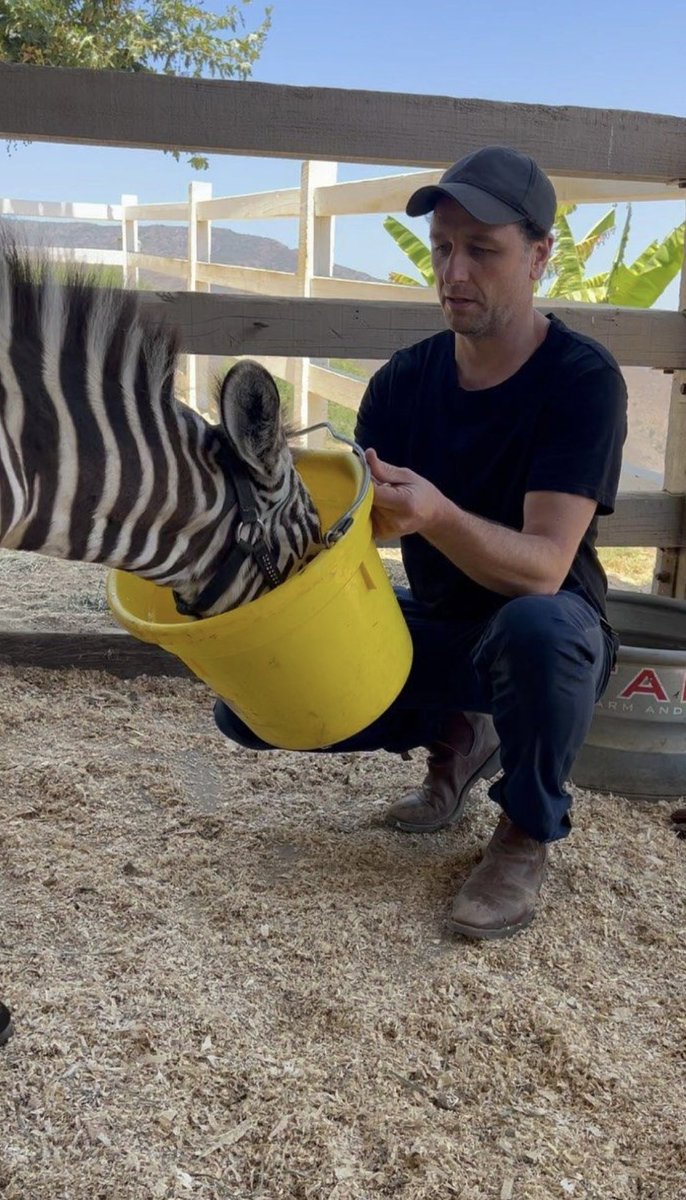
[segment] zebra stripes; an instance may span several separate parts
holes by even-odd
[[[219,425],[210,424],[174,399],[173,384],[177,353],[176,334],[146,321],[134,294],[99,288],[71,271],[62,283],[46,264],[33,265],[8,242],[0,247],[0,546],[121,567],[172,588],[191,607],[235,539],[238,517],[227,448],[231,446],[250,476],[258,515],[282,579],[297,569],[321,547],[317,512],[293,465],[281,417],[278,393],[271,376],[255,363],[239,362],[218,389]],[[256,564],[247,556],[225,592],[204,616],[254,600],[267,586]]]

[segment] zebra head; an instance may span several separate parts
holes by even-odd
[[[280,397],[272,375],[258,363],[244,359],[233,366],[219,386],[217,402],[221,424],[214,429],[218,438],[216,457],[227,482],[231,505],[227,514],[225,541],[205,577],[176,587],[177,606],[183,612],[198,616],[216,615],[249,602],[293,575],[322,549],[322,533],[316,507],[297,470],[287,440],[288,432],[282,417]]]
[[[0,228],[0,546],[106,565],[129,571],[175,591],[178,607],[197,616],[215,615],[250,601],[296,572],[322,547],[318,515],[292,460],[274,380],[260,365],[243,360],[230,371],[218,391],[219,425],[213,425],[176,399],[174,392],[179,337],[172,326],[147,313],[139,295],[99,286],[97,279],[70,269],[58,276],[46,258],[30,259]]]

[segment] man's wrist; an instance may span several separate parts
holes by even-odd
[[[458,527],[460,510],[456,505],[441,493],[437,491],[437,501],[433,512],[421,532],[425,538],[433,544],[438,545],[447,538],[454,537]]]

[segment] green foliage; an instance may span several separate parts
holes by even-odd
[[[384,227],[399,247],[407,256],[419,272],[425,285],[433,286],[435,281],[431,260],[431,253],[429,248],[404,225],[391,216],[387,216],[383,223]],[[391,282],[401,282],[406,285],[417,285],[417,281],[410,277],[394,274]]]
[[[58,67],[144,71],[195,77],[247,78],[261,52],[270,26],[271,8],[266,9],[263,21],[254,32],[246,32],[242,9],[253,0],[240,0],[240,5],[229,5],[222,14],[205,11],[205,0],[63,0],[0,0],[0,61]],[[207,169],[207,158],[196,154],[186,160],[195,169]]]
[[[655,240],[629,266],[624,262],[631,221],[631,205],[627,205],[627,212],[614,259],[609,270],[589,277],[584,272],[592,254],[615,230],[616,207],[611,207],[579,242],[575,242],[567,217],[575,211],[576,205],[566,204],[558,207],[554,228],[555,242],[548,269],[542,282],[549,285],[547,291],[540,293],[546,298],[563,298],[579,301],[646,308],[651,307],[679,272],[683,263],[686,222],[679,225],[661,241]],[[416,235],[398,221],[389,216],[384,220],[384,227],[399,247],[417,268],[425,285],[433,285],[434,278],[430,263],[430,250]],[[422,286],[417,280],[394,272],[389,277],[392,282]]]
[[[347,375],[358,380],[366,382],[370,376],[370,371],[366,369],[359,363],[349,359],[333,358],[328,360],[330,369],[341,374]]]
[[[357,418],[357,414],[354,410],[330,400],[328,403],[328,419],[336,431],[350,438],[353,438],[355,426]]]

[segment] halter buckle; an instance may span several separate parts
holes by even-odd
[[[246,553],[249,553],[252,546],[259,544],[260,541],[265,542],[266,538],[266,531],[264,523],[261,518],[256,516],[248,519],[244,519],[240,520],[236,530],[235,538],[237,543],[239,543]],[[257,536],[252,536],[252,530],[257,530]]]

